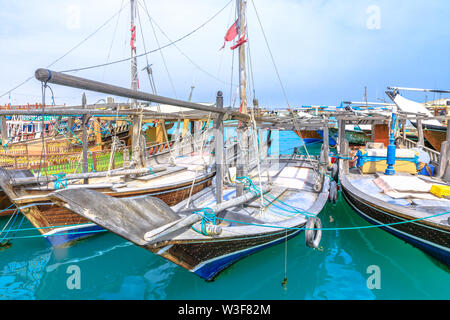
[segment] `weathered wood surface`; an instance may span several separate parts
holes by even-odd
[[[121,199],[114,198],[92,190],[63,190],[55,192],[49,195],[50,199],[62,207],[64,207],[77,214],[139,245],[145,245],[144,234],[148,231],[178,220],[181,217],[174,212],[161,200],[155,197],[149,196],[131,199],[127,198]]]
[[[363,191],[352,183],[352,179],[360,179],[362,175],[349,173],[340,175],[340,180],[343,194],[346,200],[361,216],[377,221],[378,224],[396,224],[385,227],[386,231],[393,233],[397,236],[402,235],[407,235],[406,241],[431,254],[449,266],[450,261],[449,257],[450,249],[450,236],[449,238],[450,227],[448,215],[406,223],[400,222],[410,221],[431,216],[435,213],[446,209],[442,208],[432,208],[412,206],[402,206],[393,204],[379,199],[368,193]],[[412,236],[415,241],[410,241]]]
[[[30,194],[30,191],[22,187],[13,187],[10,182],[12,172],[16,179],[27,177],[32,174],[27,170],[22,170],[19,172],[5,170],[0,168],[0,185],[7,196],[18,206],[28,204],[22,212],[31,223],[43,234],[55,230],[55,228],[67,225],[85,223],[90,221],[63,207],[52,204],[48,196],[52,190],[48,191],[44,189],[36,191],[37,195]],[[179,181],[177,184],[168,186],[158,185],[151,185],[138,191],[131,189],[125,192],[111,190],[111,188],[107,188],[99,189],[99,191],[116,198],[122,198],[133,197],[139,195],[153,195],[169,205],[174,205],[190,196],[191,181]],[[194,194],[211,185],[215,172],[201,175],[198,179],[198,183],[194,185],[192,193]],[[87,189],[80,188],[78,189],[67,189],[66,191],[70,193]],[[43,202],[47,202],[51,205],[39,205]]]
[[[107,177],[121,176],[135,174],[150,174],[151,172],[149,168],[143,168],[139,169],[119,170],[100,172],[96,172],[76,174],[69,174],[63,177],[68,180],[75,180],[79,179]],[[35,177],[33,174],[31,177],[15,178],[11,178],[11,185],[14,186],[26,185],[27,184],[44,183],[56,181],[59,178],[55,176],[47,176]],[[155,173],[164,171],[167,169],[164,167],[159,167],[151,170]]]
[[[443,130],[442,131],[434,130],[428,130],[426,129],[422,131],[425,138],[433,147],[436,151],[440,152],[441,150],[441,146],[442,142],[446,140],[447,132]]]

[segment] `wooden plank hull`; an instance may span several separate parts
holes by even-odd
[[[424,137],[432,146],[436,151],[440,152],[441,150],[441,145],[446,139],[446,131],[438,130],[432,130],[426,129],[423,131]]]
[[[54,203],[69,210],[154,253],[207,280],[212,280],[223,270],[244,257],[288,240],[301,233],[308,219],[302,212],[286,216],[269,205],[265,206],[264,213],[257,209],[260,198],[251,192],[236,198],[236,190],[228,190],[224,195],[222,204],[216,204],[215,187],[211,186],[196,194],[189,201],[185,200],[170,208],[164,203],[160,206],[148,197],[116,199],[94,190],[79,190],[74,193],[64,190],[52,193],[49,197]],[[317,216],[327,202],[329,179],[325,176],[321,192],[314,191],[309,183],[316,173],[310,167],[302,168],[294,161],[291,166],[275,167],[268,171],[273,176],[277,177],[274,182],[276,186],[271,188],[272,196],[277,199],[290,202],[294,205],[299,205],[310,215]],[[202,225],[202,218],[196,214],[199,208],[212,208],[217,219],[214,223],[221,231],[205,234],[198,231],[195,224]],[[242,201],[247,202],[247,209],[241,210]],[[161,222],[161,217],[167,220]],[[128,212],[123,210],[130,207]]]
[[[15,206],[14,208],[13,204],[9,198],[2,189],[1,191],[0,189],[0,218],[3,217],[10,216],[15,210]]]
[[[309,144],[321,142],[323,139],[321,135],[316,131],[318,130],[301,130],[300,132],[296,131],[294,132],[300,137],[301,137],[305,144]]]
[[[309,144],[313,143],[322,142],[323,140],[323,130],[302,130],[300,133],[295,131],[298,136],[302,138],[305,144]],[[350,145],[365,145],[371,138],[362,131],[360,132],[356,131],[346,130],[345,136]],[[331,146],[335,146],[338,139],[338,130],[330,127],[330,131],[329,144]]]
[[[345,137],[347,141],[348,141],[350,145],[359,145],[364,146],[367,142],[371,141],[371,137],[364,132],[360,131],[346,130],[345,133]],[[336,141],[338,140],[338,129],[334,128],[330,128],[330,137],[334,138],[335,142],[332,146],[336,145]]]
[[[412,223],[405,223],[396,225],[380,227],[384,230],[404,240],[434,257],[449,267],[450,265],[450,241],[449,230],[441,229],[423,220]],[[343,195],[346,200],[350,205],[359,215],[370,223],[376,225],[381,225],[400,222],[407,220],[401,213],[389,209],[368,201],[355,194],[348,186],[344,179],[341,183]]]
[[[56,205],[50,201],[46,202],[39,201],[37,204],[32,203],[23,207],[21,211],[25,216],[53,246],[58,247],[71,245],[76,241],[101,233],[104,229],[92,223],[85,218],[63,207]],[[122,193],[109,192],[109,195],[120,198],[131,197],[146,195],[151,195],[162,200],[170,206],[174,205],[188,198],[190,193],[192,182],[185,182],[173,186],[169,188],[149,189],[136,192]],[[211,185],[214,173],[205,175],[198,179],[193,188],[192,195]]]
[[[303,230],[292,230],[284,231],[277,230],[270,233],[260,234],[216,240],[214,238],[203,241],[195,242],[168,242],[165,246],[155,248],[150,246],[146,248],[150,251],[192,272],[206,280],[211,281],[222,271],[239,260],[247,256],[267,248],[284,242],[300,234]],[[302,224],[295,227],[301,228],[305,226]]]

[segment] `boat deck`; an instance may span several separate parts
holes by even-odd
[[[221,237],[225,237],[242,233],[242,235],[248,234],[250,225],[284,225],[290,224],[292,227],[304,224],[309,216],[316,216],[320,211],[313,208],[317,202],[320,193],[314,192],[313,187],[316,174],[313,169],[309,168],[299,167],[292,164],[288,165],[272,166],[261,171],[261,186],[267,186],[267,169],[272,179],[272,186],[268,193],[265,194],[265,205],[261,210],[261,197],[256,197],[243,208],[239,207],[227,209],[217,215],[221,218],[243,222],[243,224],[226,221],[217,221],[220,226],[224,227]],[[201,193],[191,201],[190,207],[201,208],[207,208],[216,204],[214,193],[214,188],[210,188],[208,192]],[[224,202],[225,201],[235,197],[235,188],[224,188],[223,195]],[[255,233],[262,232],[273,231],[277,229],[260,226],[253,226]],[[259,188],[260,185],[257,172],[253,171],[251,175],[254,185]],[[179,212],[183,211],[183,204],[179,204],[174,209]],[[180,239],[186,237],[185,233]],[[189,236],[196,236],[193,233]]]
[[[175,166],[159,165],[149,168],[149,174],[133,179],[128,182],[123,180],[123,177],[117,176],[94,178],[89,178],[89,184],[83,184],[83,180],[73,181],[67,185],[67,189],[77,189],[82,188],[108,190],[115,193],[126,193],[156,188],[160,189],[169,188],[174,185],[184,181],[188,182],[205,175],[205,165],[211,161],[209,156],[196,155],[191,157],[177,157],[175,160]],[[23,201],[29,199],[39,199],[42,193],[46,194],[50,191],[56,191],[55,185],[52,181],[46,187],[36,186],[25,188],[30,193],[18,200]]]
[[[409,174],[396,174],[394,179],[390,180],[382,173],[372,174],[361,174],[358,169],[353,168],[347,176],[348,180],[354,188],[369,196],[386,203],[403,208],[408,209],[408,214],[410,214],[415,218],[423,218],[450,211],[450,200],[444,198],[440,198],[430,193],[429,190],[433,184],[443,184],[442,182],[431,180],[433,179],[421,179],[417,176]],[[449,226],[450,213],[427,219],[429,221],[446,226]],[[383,180],[379,179],[384,179],[391,182],[391,186],[383,185]]]

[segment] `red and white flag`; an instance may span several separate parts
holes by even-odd
[[[236,21],[229,29],[226,34],[224,38],[225,40],[223,45],[221,49],[221,50],[225,48],[226,42],[229,42],[235,39],[238,34],[238,25],[237,27],[238,21]]]

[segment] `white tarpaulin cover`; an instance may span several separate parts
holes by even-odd
[[[430,192],[432,184],[428,183],[424,181],[419,178],[412,176],[394,176],[380,175],[374,181],[382,190],[387,191],[408,192],[423,192],[427,193]]]
[[[416,177],[410,176],[390,176],[380,175],[375,179],[373,181],[384,193],[392,198],[397,199],[403,199],[410,198],[432,200],[438,200],[439,198],[430,193],[431,187],[432,185]]]
[[[394,100],[394,101],[400,110],[404,112],[419,113],[425,114],[428,116],[432,117],[434,116],[423,104],[413,101],[407,99],[398,94],[397,94]],[[442,125],[438,120],[434,119],[430,120],[425,120],[421,123],[426,124],[438,126],[442,126]],[[414,122],[416,121],[411,121]]]

